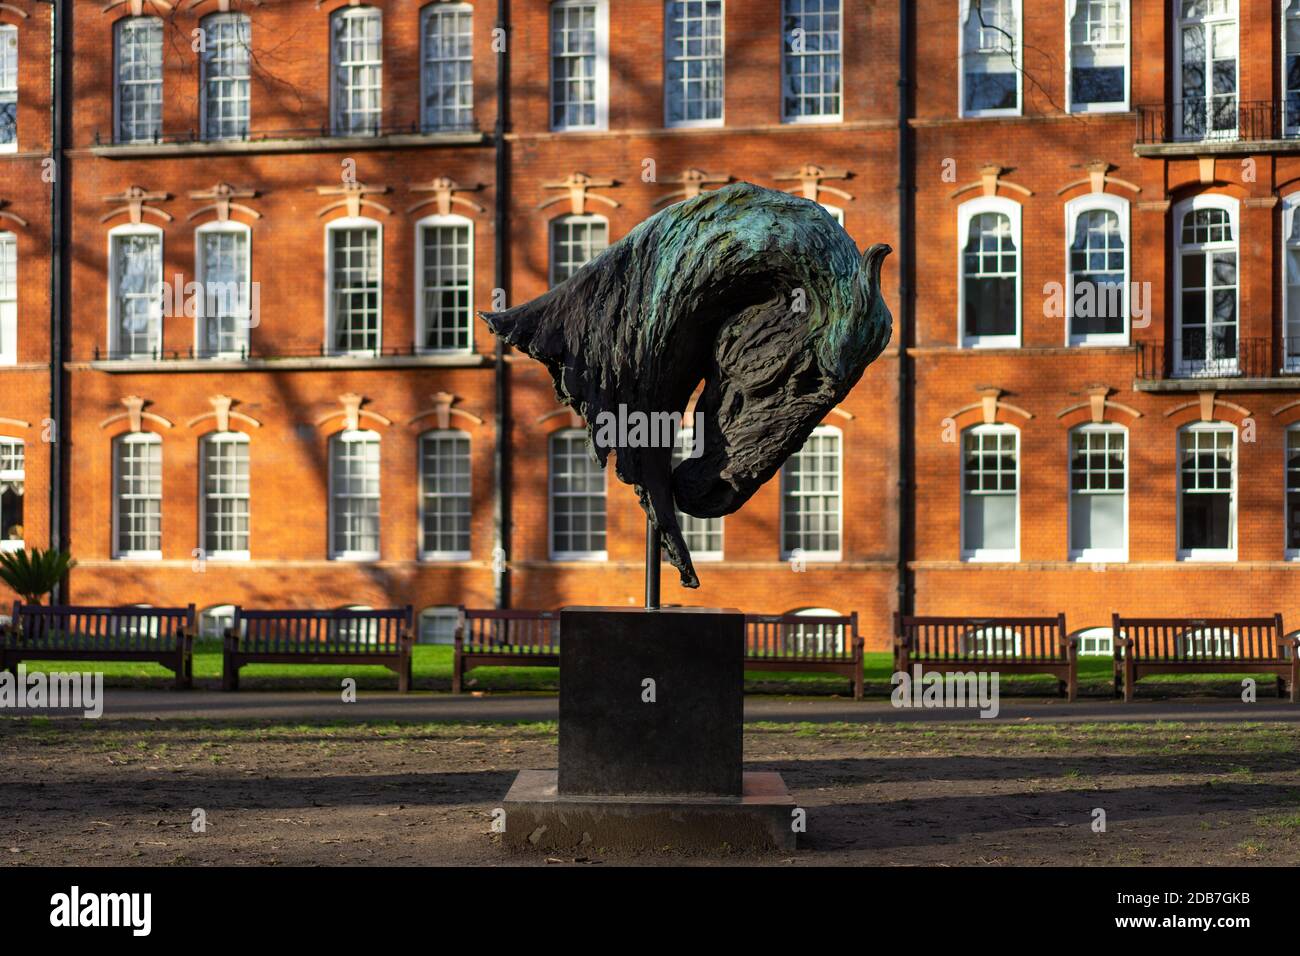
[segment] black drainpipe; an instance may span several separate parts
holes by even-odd
[[[913,557],[915,534],[915,375],[913,358],[909,353],[915,329],[915,156],[914,133],[910,123],[914,107],[914,85],[915,5],[913,0],[899,0],[899,58],[897,153],[898,165],[899,313],[896,325],[898,354],[898,510],[897,585],[899,614],[911,615],[915,608],[915,588],[910,562]]]
[[[69,93],[65,64],[65,51],[72,5],[64,0],[50,0],[51,77],[51,153],[53,176],[50,219],[50,422],[45,424],[52,429],[52,447],[50,456],[49,511],[50,548],[66,548],[68,544],[68,498],[65,487],[67,452],[70,437],[66,410],[67,406],[65,363],[66,337],[64,264],[68,259],[67,197],[69,193],[64,152],[67,119],[70,114]],[[51,593],[51,604],[67,603],[68,583],[65,577]]]
[[[511,603],[508,561],[510,554],[510,522],[509,387],[505,343],[497,336],[494,351],[495,409],[494,472],[494,546],[493,563],[494,603],[497,608],[509,608]],[[498,0],[496,29],[500,31],[495,38],[501,45],[497,62],[497,114],[495,132],[495,209],[494,288],[508,295],[508,210],[510,198],[508,153],[505,137],[508,128],[509,82],[508,41],[509,0]]]

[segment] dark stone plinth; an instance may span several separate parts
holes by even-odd
[[[640,609],[577,607],[561,611],[561,688],[559,706],[559,793],[564,797],[584,795],[673,795],[740,796],[742,789],[744,615],[737,611],[690,608]],[[644,702],[646,679],[654,680],[654,702]]]
[[[557,793],[557,773],[545,770],[521,770],[505,799],[504,844],[515,849],[559,851],[586,849],[693,852],[794,850],[796,846],[792,812],[796,806],[778,772],[744,773],[742,797],[572,796]]]

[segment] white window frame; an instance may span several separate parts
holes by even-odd
[[[690,527],[695,522],[716,522],[716,529],[719,545],[718,549],[691,548],[692,559],[697,563],[718,562],[724,560],[725,546],[725,517],[698,518],[675,509],[681,531],[690,547],[689,534],[708,534],[714,533],[705,527],[698,528]],[[694,427],[683,427],[676,433],[674,445],[674,468],[684,460],[693,443]]]
[[[211,37],[211,24],[217,21],[232,21],[241,25],[248,52],[247,74],[243,76],[225,76],[216,78],[230,83],[237,88],[242,84],[245,113],[243,120],[243,133],[219,135],[209,128],[208,111],[209,86],[214,78],[209,75],[210,58],[208,49],[199,53],[200,87],[199,119],[202,138],[206,141],[239,141],[247,138],[251,128],[251,81],[252,63],[251,40],[252,21],[246,14],[231,10],[211,13],[200,20],[200,27]]]
[[[473,7],[470,3],[452,2],[430,2],[425,5],[420,14],[420,115],[421,129],[425,132],[458,131],[472,128],[474,119],[473,32]],[[469,63],[469,85],[470,103],[468,113],[468,124],[448,126],[430,122],[428,115],[428,97],[434,85],[430,67],[434,64],[449,63]],[[467,60],[461,57],[431,59],[427,45],[429,24],[434,18],[454,14],[469,14],[471,53]]]
[[[793,560],[797,549],[799,558],[808,562],[835,563],[843,560],[846,529],[845,520],[845,503],[844,464],[846,445],[843,431],[835,426],[821,425],[815,427],[809,437],[834,437],[838,443],[838,448],[835,497],[838,503],[838,529],[839,549],[814,551],[799,548],[787,549],[786,498],[789,493],[787,486],[787,475],[788,461],[780,468],[779,503],[780,510],[779,527],[779,554],[782,561]],[[824,498],[828,493],[824,491],[817,493]],[[790,457],[793,458],[801,452],[802,448]]]
[[[1238,556],[1239,456],[1239,442],[1238,429],[1228,422],[1215,421],[1211,422],[1195,422],[1178,429],[1175,445],[1177,494],[1176,508],[1177,560],[1190,562],[1205,561],[1236,561]],[[1232,434],[1232,466],[1229,517],[1229,531],[1230,547],[1225,549],[1183,547],[1183,534],[1182,519],[1184,490],[1182,483],[1182,443],[1183,435],[1192,432],[1224,432]]]
[[[1130,111],[1132,62],[1132,26],[1131,5],[1129,0],[1120,0],[1122,8],[1121,18],[1125,29],[1124,52],[1124,96],[1122,102],[1109,102],[1076,106],[1074,102],[1073,76],[1075,53],[1075,45],[1073,39],[1073,24],[1081,0],[1067,0],[1065,24],[1066,71],[1065,75],[1067,111],[1073,113],[1093,113],[1126,112]]]
[[[160,546],[163,538],[163,508],[165,485],[165,477],[161,437],[157,432],[127,432],[118,436],[111,441],[112,467],[111,471],[112,491],[112,556],[118,560],[162,560],[162,549],[126,551],[120,549],[121,508],[119,447],[124,444],[146,444],[158,446],[159,455],[159,540]]]
[[[432,605],[421,610],[418,615],[416,631],[416,643],[437,646],[447,646],[454,643],[454,633],[455,627],[458,623],[460,610],[457,605]],[[438,617],[450,619],[453,625],[452,632],[452,637],[445,641],[434,640],[425,638],[426,622]]]
[[[960,634],[960,654],[965,655],[972,655],[979,658],[1021,657],[1023,642],[1022,632],[1005,625],[969,627]],[[1004,647],[1009,641],[1012,646],[1009,650]]]
[[[422,354],[463,354],[474,351],[475,260],[475,222],[469,218],[454,214],[444,215],[431,215],[418,220],[415,225],[415,293],[416,339],[414,344],[416,352]],[[426,229],[439,227],[466,227],[468,232],[468,293],[466,314],[467,342],[466,347],[451,349],[435,349],[426,347],[429,328],[424,300],[425,286],[425,250],[424,233]]]
[[[246,561],[250,559],[251,539],[251,512],[252,468],[250,439],[246,433],[234,431],[212,431],[200,437],[199,460],[198,541],[204,557],[208,559],[227,561]],[[217,550],[208,548],[206,520],[208,499],[207,478],[207,444],[219,442],[244,446],[248,450],[249,490],[244,498],[249,524],[248,536],[250,548],[242,550]],[[235,495],[224,495],[225,499],[234,499]]]
[[[602,497],[604,503],[606,523],[605,533],[606,549],[594,551],[558,551],[554,549],[555,537],[555,530],[554,526],[556,494],[554,488],[554,442],[560,438],[584,440],[585,434],[584,430],[565,428],[547,435],[547,541],[549,558],[553,561],[584,561],[603,562],[608,560],[608,473],[597,464],[598,469],[604,482]]]
[[[1289,535],[1288,495],[1291,490],[1288,471],[1290,437],[1294,435],[1300,438],[1300,421],[1285,428],[1283,434],[1283,515],[1282,519],[1284,554],[1285,559],[1291,561],[1300,560],[1300,548],[1290,546]],[[1300,493],[1300,479],[1295,489]]]
[[[1024,13],[1022,0],[1012,0],[1016,15],[1017,26],[1011,58],[1016,82],[1016,95],[1017,105],[1013,108],[968,110],[966,106],[965,60],[968,55],[980,55],[978,51],[967,51],[966,35],[969,21],[974,15],[972,0],[960,0],[958,32],[959,41],[958,78],[958,94],[959,116],[966,118],[973,118],[1022,115],[1024,101],[1022,56],[1023,48]]]
[[[246,359],[251,351],[251,292],[252,288],[251,265],[252,255],[251,230],[248,225],[234,220],[206,222],[195,229],[195,279],[199,286],[199,299],[196,310],[194,328],[195,355],[206,358],[227,359]],[[243,316],[236,316],[236,321],[244,320],[244,350],[208,352],[206,348],[205,324],[207,320],[206,311],[208,296],[206,281],[206,256],[204,248],[204,236],[213,233],[223,233],[238,234],[244,236],[244,253],[243,280],[247,285],[247,296],[243,304]]]
[[[327,530],[330,561],[378,561],[382,551],[337,550],[335,532],[336,498],[334,481],[335,475],[335,443],[354,442],[377,444],[379,451],[377,473],[379,491],[375,497],[379,505],[377,524],[377,542],[382,550],[383,518],[382,495],[383,447],[381,435],[372,430],[360,428],[353,430],[345,430],[331,435],[327,446],[328,464],[328,501]]]
[[[13,252],[13,270],[6,283],[4,274],[0,274],[0,365],[13,365],[17,363],[18,355],[18,307],[19,265],[17,235],[12,230],[0,231],[0,250],[10,246]],[[12,295],[5,287],[12,283]],[[0,251],[0,258],[5,254]]]
[[[972,426],[961,432],[958,447],[959,534],[960,554],[963,561],[972,563],[995,562],[1020,562],[1022,521],[1021,516],[1021,499],[1023,487],[1023,467],[1020,429],[1010,423],[991,423]],[[1011,434],[1015,440],[1016,483],[1015,500],[1015,543],[1012,549],[988,548],[967,548],[966,513],[965,503],[967,495],[965,461],[965,437],[969,434]]]
[[[1293,307],[1300,313],[1300,233],[1292,241],[1292,236],[1300,224],[1297,212],[1300,208],[1300,192],[1293,192],[1282,198],[1281,235],[1282,332],[1283,338],[1283,371],[1289,373],[1300,372],[1300,314],[1292,330],[1289,320],[1290,311]],[[1293,248],[1297,254],[1296,290],[1291,289],[1288,266],[1289,253]]]
[[[1114,648],[1114,639],[1113,628],[1106,626],[1098,626],[1079,630],[1072,636],[1076,639],[1079,657],[1096,657],[1113,658]],[[1098,649],[1089,649],[1095,645]]]
[[[15,469],[6,468],[0,470],[0,485],[18,483],[22,485],[24,493],[20,497],[25,498],[25,484],[26,442],[22,439],[0,434],[0,446],[10,446],[19,449],[22,457],[23,467]],[[7,530],[0,521],[0,551],[16,551],[23,550],[25,546],[25,536],[26,508],[24,499],[23,517],[24,539],[11,539],[2,536]]]
[[[377,220],[363,216],[352,217],[348,216],[329,221],[324,231],[325,249],[325,310],[325,354],[336,356],[373,357],[382,353],[383,346],[384,233],[383,224]],[[334,276],[333,233],[350,229],[373,229],[377,231],[377,306],[376,349],[337,349],[335,336],[336,318],[333,283]]]
[[[1294,20],[1300,27],[1300,4],[1297,3],[1295,12],[1288,15],[1288,9],[1295,0],[1280,0],[1280,59],[1280,83],[1281,107],[1283,115],[1282,137],[1294,137],[1300,134],[1300,108],[1294,115],[1288,106],[1288,88],[1287,65],[1288,57],[1292,55],[1300,57],[1300,48],[1292,52],[1288,47],[1288,22]],[[1300,100],[1300,87],[1295,90],[1298,102]]]
[[[670,47],[669,28],[669,8],[675,0],[665,0],[663,5],[664,13],[664,34],[663,39],[664,59],[663,63],[664,91],[663,115],[665,128],[717,128],[725,125],[726,111],[726,67],[727,63],[726,48],[726,0],[716,0],[720,5],[722,60],[720,113],[717,118],[675,120],[671,118],[669,92],[670,87],[669,74],[669,65],[677,60]],[[692,0],[692,2],[710,2],[710,0]]]
[[[790,114],[787,110],[786,97],[791,65],[805,57],[831,55],[830,51],[820,50],[814,52],[794,53],[786,48],[788,38],[785,34],[784,25],[787,14],[786,10],[789,0],[781,0],[782,35],[781,40],[781,100],[782,122],[794,124],[807,123],[830,123],[843,121],[844,107],[844,0],[835,0],[838,6],[839,26],[837,31],[839,46],[832,54],[839,58],[839,91],[837,95],[839,103],[839,110],[833,113],[803,114]],[[821,97],[828,95],[822,92]]]
[[[211,606],[200,611],[198,617],[199,632],[197,636],[198,640],[218,641],[223,639],[225,630],[232,624],[236,605],[231,603],[225,603]],[[207,622],[218,622],[217,633],[213,634],[211,625]],[[246,622],[241,622],[241,632],[246,633]]]
[[[331,133],[335,136],[373,136],[382,133],[384,109],[383,77],[384,71],[384,35],[383,10],[378,7],[364,5],[350,6],[335,9],[330,15],[329,28],[329,82]],[[350,113],[345,110],[344,93],[352,87],[341,84],[339,76],[339,49],[336,43],[336,23],[348,19],[374,19],[378,23],[379,57],[377,64],[373,61],[356,61],[354,65],[372,67],[378,65],[378,106],[373,127],[357,129],[351,122],[345,123],[343,118]]]
[[[1065,345],[1070,346],[1129,346],[1131,333],[1130,292],[1132,250],[1130,234],[1130,203],[1122,197],[1103,193],[1093,193],[1070,200],[1065,205],[1065,298],[1066,314]],[[1075,299],[1075,281],[1072,269],[1071,254],[1078,220],[1085,213],[1099,210],[1111,212],[1117,216],[1124,253],[1124,264],[1121,294],[1123,329],[1121,333],[1094,333],[1078,335],[1073,332],[1073,315]]]
[[[127,139],[123,137],[122,97],[121,64],[122,36],[130,24],[140,21],[154,21],[160,30],[159,49],[160,77],[157,84],[161,90],[157,136],[162,137],[166,97],[165,79],[166,69],[162,19],[156,16],[143,15],[122,18],[113,24],[113,142],[121,144],[156,142],[154,137]]]
[[[598,214],[569,214],[556,217],[550,220],[548,224],[548,286],[553,287],[557,284],[556,269],[557,227],[563,224],[583,224],[594,225],[599,224],[605,226],[605,247],[593,255],[589,262],[602,252],[609,247],[609,223],[607,218]],[[575,272],[583,266],[578,266],[572,271]]]
[[[1083,424],[1070,430],[1067,443],[1067,494],[1067,545],[1070,559],[1078,562],[1089,563],[1093,562],[1124,563],[1128,560],[1130,484],[1129,450],[1129,433],[1127,428],[1117,423],[1109,422]],[[1124,466],[1123,472],[1124,488],[1122,495],[1123,533],[1123,545],[1119,548],[1098,548],[1076,549],[1072,546],[1073,538],[1073,498],[1077,492],[1072,488],[1073,466],[1073,439],[1076,434],[1119,434],[1124,440],[1123,456]]]
[[[1240,236],[1240,200],[1224,194],[1198,194],[1175,205],[1173,220],[1174,235],[1173,292],[1174,338],[1172,360],[1176,377],[1203,377],[1207,370],[1217,373],[1211,377],[1236,375],[1240,367],[1240,351],[1242,335],[1241,290],[1245,282]],[[1220,209],[1227,212],[1231,239],[1231,249],[1236,255],[1236,315],[1237,359],[1211,359],[1208,354],[1212,343],[1207,311],[1206,338],[1206,358],[1185,363],[1181,356],[1180,344],[1184,335],[1184,317],[1182,313],[1183,270],[1182,263],[1184,251],[1196,251],[1202,254],[1228,250],[1228,244],[1207,243],[1184,246],[1182,242],[1183,221],[1187,213],[1202,209]],[[1212,276],[1212,265],[1207,263],[1206,278],[1207,284]],[[1206,309],[1212,309],[1212,296],[1206,295]]]
[[[958,307],[957,322],[957,345],[963,348],[1018,348],[1022,345],[1023,308],[1024,252],[1022,238],[1022,206],[1012,200],[1000,197],[980,197],[961,204],[958,209],[957,254]],[[1016,254],[1015,330],[1013,334],[978,335],[968,336],[965,330],[965,284],[964,257],[971,221],[977,216],[987,213],[1008,215]]]
[[[462,439],[468,443],[467,455],[469,466],[468,480],[471,489],[463,496],[469,505],[468,519],[469,523],[468,533],[472,544],[473,532],[473,440],[469,432],[453,429],[432,429],[421,434],[417,440],[417,479],[419,534],[419,558],[423,561],[466,561],[471,559],[471,550],[429,550],[425,549],[424,524],[426,509],[426,495],[424,490],[425,470],[424,442],[431,440],[436,441],[441,438]],[[458,495],[450,495],[446,497],[463,497]]]
[[[160,228],[148,223],[129,223],[114,227],[107,232],[107,261],[108,265],[107,300],[107,333],[108,349],[111,356],[138,358],[152,358],[152,353],[141,354],[132,352],[129,356],[124,353],[121,342],[118,294],[118,264],[113,241],[120,237],[132,235],[157,235],[159,242],[159,265],[158,276],[159,284],[157,325],[159,330],[154,350],[159,351],[163,348],[164,317],[161,286],[166,271],[166,247],[164,231]]]
[[[0,153],[13,153],[18,151],[18,125],[19,87],[18,77],[21,72],[21,47],[19,30],[17,26],[12,24],[0,24],[0,44],[6,44],[12,37],[14,73],[13,88],[5,89],[0,96],[0,102],[8,103],[12,101],[14,108],[14,138],[12,142],[6,143],[0,143]]]
[[[1186,142],[1202,142],[1220,140],[1233,141],[1237,139],[1240,127],[1242,95],[1241,74],[1242,47],[1241,38],[1241,13],[1239,0],[1230,0],[1234,6],[1233,16],[1214,13],[1198,18],[1184,20],[1181,15],[1183,0],[1169,0],[1173,6],[1170,12],[1172,63],[1172,88],[1171,131],[1173,139]],[[1237,31],[1236,71],[1234,93],[1236,100],[1236,121],[1232,129],[1214,130],[1211,125],[1210,102],[1213,98],[1212,89],[1212,71],[1209,67],[1212,50],[1213,25],[1229,22],[1235,22]],[[1198,137],[1184,133],[1186,96],[1182,85],[1182,29],[1184,24],[1200,23],[1205,29],[1205,45],[1208,60],[1204,63],[1206,80],[1206,117],[1204,134]],[[1216,0],[1206,0],[1207,4]]]
[[[548,78],[547,98],[548,110],[548,126],[553,131],[608,130],[609,94],[609,13],[608,0],[554,0],[547,12],[547,44]],[[556,55],[553,46],[553,19],[555,10],[575,6],[593,6],[595,10],[596,49],[594,55],[594,69],[595,95],[594,124],[556,123],[555,72]]]

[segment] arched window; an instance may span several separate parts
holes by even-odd
[[[113,442],[113,486],[114,490],[113,515],[114,554],[116,558],[160,559],[162,555],[161,538],[162,492],[162,449],[160,435],[148,432],[134,432],[119,436]]]
[[[781,469],[781,554],[783,559],[798,558],[816,561],[838,561],[842,559],[843,504],[842,486],[843,434],[835,427],[822,425],[814,429],[802,448],[788,459]]]
[[[1067,0],[1067,29],[1070,60],[1068,74],[1070,110],[1093,112],[1127,110],[1129,93],[1129,0]]]
[[[205,48],[200,52],[203,137],[208,140],[242,139],[248,137],[250,110],[250,56],[251,30],[249,18],[245,15],[233,12],[219,12],[204,17],[201,22]]]
[[[1175,656],[1182,658],[1239,658],[1240,641],[1237,633],[1228,628],[1214,627],[1202,627],[1188,630],[1177,635],[1175,645]]]
[[[963,633],[961,643],[961,654],[984,658],[1012,658],[1020,656],[1022,645],[1022,635],[1012,628],[1000,626],[973,629]]]
[[[417,347],[423,351],[437,353],[469,351],[472,347],[474,256],[474,223],[459,215],[436,215],[424,218],[416,225],[417,327]]]
[[[608,0],[554,0],[550,12],[550,95],[551,128],[555,130],[604,129],[608,122],[609,17]]]
[[[604,217],[592,214],[563,216],[552,220],[550,224],[550,283],[553,287],[568,278],[608,246],[608,222]]]
[[[0,550],[22,550],[25,545],[24,510],[25,488],[25,443],[19,439],[0,436]]]
[[[847,626],[811,620],[807,623],[803,623],[786,626],[783,638],[783,652],[787,654],[839,654],[844,652]],[[799,617],[815,618],[824,617],[841,617],[840,612],[827,608],[803,608],[790,612]]]
[[[1114,652],[1113,631],[1111,627],[1094,627],[1081,630],[1075,634],[1079,656],[1091,656],[1112,657]]]
[[[1185,427],[1179,431],[1179,558],[1189,560],[1236,560],[1236,514],[1237,500],[1236,429],[1229,424],[1217,422],[1203,423],[1199,422]]]
[[[372,645],[377,643],[379,634],[379,620],[369,617],[342,617],[331,622],[331,639],[336,643],[347,645]],[[373,607],[366,605],[348,605],[339,610],[357,612],[372,611]]]
[[[199,639],[204,640],[222,640],[226,630],[233,625],[235,606],[231,604],[223,604],[207,608],[199,613]],[[246,626],[240,629],[246,631]]]
[[[1175,20],[1174,125],[1175,135],[1180,139],[1191,141],[1236,139],[1237,134],[1237,116],[1239,80],[1238,55],[1238,0],[1172,0]]]
[[[378,560],[380,556],[380,439],[377,433],[367,430],[343,431],[332,437],[330,443],[330,538],[331,558],[338,560]]]
[[[248,225],[230,220],[206,223],[198,227],[195,234],[196,274],[198,279],[199,293],[196,311],[196,341],[198,354],[203,357],[220,358],[246,358],[249,354],[251,322],[251,234]]]
[[[566,429],[550,436],[550,457],[549,479],[550,551],[552,560],[606,560],[606,475],[587,443],[586,433],[580,429]]]
[[[344,217],[330,222],[326,227],[327,265],[326,340],[331,353],[341,355],[375,355],[380,350],[382,341],[382,226],[377,221],[364,217]]]
[[[427,132],[469,130],[473,128],[473,80],[472,71],[473,7],[467,3],[430,3],[423,8],[421,36],[422,66],[421,76],[423,129]]]
[[[248,436],[238,432],[215,432],[201,438],[201,485],[202,529],[201,546],[205,557],[226,560],[247,560],[250,555],[250,481]]]
[[[961,527],[962,559],[974,561],[1019,561],[1019,496],[1018,429],[1008,424],[985,424],[972,427],[963,434],[963,462]]]
[[[459,618],[459,608],[455,606],[435,606],[426,608],[419,613],[418,642],[432,644],[450,644],[454,642],[455,633]]]
[[[1017,115],[1021,108],[1021,4],[1020,0],[960,0],[961,38],[961,92],[962,116]]]
[[[1103,194],[1091,194],[1066,203],[1067,285],[1068,345],[1124,345],[1128,343],[1128,261],[1129,203],[1122,198]]]
[[[0,232],[0,364],[16,364],[18,355],[17,342],[17,243],[14,232]]]
[[[335,135],[378,135],[382,125],[382,71],[383,67],[382,12],[375,7],[349,6],[335,11],[331,16],[333,82],[332,93],[333,131]]]
[[[115,89],[116,137],[117,143],[136,143],[156,141],[162,134],[162,103],[163,81],[162,58],[163,36],[162,21],[155,17],[138,16],[119,20],[115,25],[116,80]]]
[[[129,358],[157,357],[162,345],[162,311],[163,233],[158,227],[146,224],[127,224],[113,228],[109,234],[110,301],[109,332],[109,350],[112,357]]]
[[[468,560],[470,556],[471,518],[471,441],[469,435],[461,431],[435,430],[421,435],[419,468],[421,487],[421,557],[426,560]]]
[[[958,212],[959,260],[959,310],[961,326],[959,344],[968,347],[995,346],[1018,346],[1020,341],[1020,237],[1021,207],[1013,201],[992,197],[986,197],[963,203]]]
[[[1070,432],[1070,503],[1069,522],[1070,556],[1077,561],[1127,561],[1127,431],[1123,426],[1109,423],[1093,423],[1076,428]]]
[[[1181,377],[1218,377],[1238,374],[1238,337],[1239,333],[1237,200],[1224,195],[1201,195],[1180,203],[1175,209],[1177,252],[1175,263],[1176,315],[1174,353],[1175,373]]]

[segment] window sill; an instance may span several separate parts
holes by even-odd
[[[968,564],[993,563],[1019,563],[1020,559],[1018,551],[984,551],[980,552],[962,552],[961,561]]]
[[[1179,549],[1176,556],[1178,561],[1191,563],[1200,562],[1236,562],[1238,558],[1236,550],[1183,550]]]
[[[155,552],[135,552],[118,554],[113,556],[115,561],[158,561],[162,560],[162,554],[160,550]]]
[[[380,554],[377,552],[345,552],[339,554],[331,555],[329,560],[342,563],[356,563],[375,562],[380,560]]]
[[[608,553],[604,551],[600,552],[586,552],[588,553],[576,552],[572,553],[568,552],[552,553],[549,558],[553,562],[581,562],[585,563],[596,562],[608,562]]]
[[[471,560],[471,552],[466,551],[462,552],[429,552],[420,554],[418,560],[424,563],[436,564],[441,563],[466,562]]]
[[[157,359],[153,358],[129,358],[68,363],[68,369],[87,369],[112,373],[131,373],[161,371],[179,372],[244,371],[295,371],[304,370],[412,368],[427,367],[481,367],[490,363],[490,358],[479,353],[461,353],[425,354],[394,356],[294,356],[238,359],[206,358]]]
[[[181,142],[142,142],[92,146],[87,150],[91,156],[112,159],[157,158],[176,156],[187,156],[376,150],[410,146],[447,146],[480,145],[487,140],[486,134],[479,132],[438,132],[434,133],[405,133],[374,136],[353,135],[265,138],[267,139]]]

